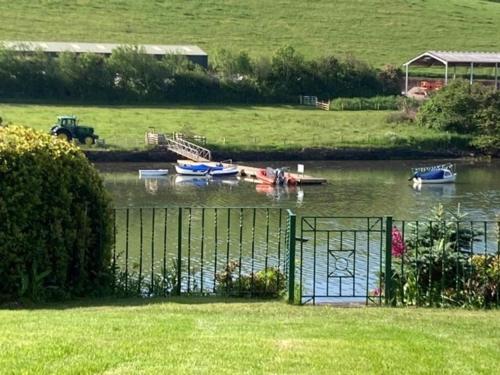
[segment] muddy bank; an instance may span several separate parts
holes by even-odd
[[[212,160],[222,160],[231,159],[234,161],[260,161],[293,160],[374,160],[409,159],[421,159],[454,158],[480,156],[475,154],[471,151],[461,150],[443,150],[429,151],[402,149],[325,149],[321,148],[313,149],[309,149],[282,151],[263,151],[259,150],[251,151],[212,151]],[[94,162],[173,162],[183,158],[172,152],[159,149],[160,150],[134,151],[85,151],[85,153],[90,160]]]

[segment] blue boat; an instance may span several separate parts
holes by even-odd
[[[213,177],[222,176],[227,176],[236,175],[238,172],[238,168],[233,165],[227,165],[225,166],[221,163],[208,164],[202,163],[195,163],[191,164],[181,164],[175,166],[176,172],[181,175],[194,176],[201,176],[208,175]]]
[[[453,164],[446,164],[442,165],[428,167],[418,168],[411,169],[413,174],[410,179],[416,184],[435,184],[450,183],[455,182],[457,173],[456,175]]]

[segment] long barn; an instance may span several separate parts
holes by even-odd
[[[108,56],[112,54],[113,50],[119,47],[132,46],[128,44],[96,43],[64,42],[48,42],[26,41],[2,41],[0,46],[8,50],[13,50],[25,53],[32,53],[40,51],[57,57],[60,53],[67,52],[78,54],[90,53]],[[199,47],[195,45],[152,45],[142,44],[140,45],[132,45],[137,47],[146,54],[161,58],[167,55],[180,55],[185,56],[188,60],[205,68],[208,68],[208,55]]]

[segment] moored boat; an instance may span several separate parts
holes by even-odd
[[[189,176],[203,176],[208,174],[210,168],[208,166],[204,165],[196,165],[184,164],[182,165],[175,165],[175,169],[177,174]]]
[[[280,168],[274,169],[269,167],[265,169],[259,169],[256,173],[256,178],[264,184],[273,185],[296,185],[297,183],[296,179],[290,175],[290,173],[285,172],[285,168]]]
[[[208,173],[210,176],[215,177],[221,177],[234,176],[238,174],[238,168],[235,166],[227,166],[229,167],[224,167],[221,169],[210,169]]]
[[[175,166],[177,174],[196,176],[203,175],[208,175],[214,177],[221,177],[234,176],[238,174],[238,170],[237,166],[233,165],[225,165],[221,163],[206,164],[204,163],[194,163],[190,164],[179,164]]]
[[[409,179],[418,184],[435,184],[450,183],[455,182],[457,174],[456,173],[453,164],[445,164],[443,165],[433,166],[429,167],[417,168],[412,169],[413,176]]]
[[[168,170],[166,169],[156,169],[152,170],[139,170],[139,178],[146,177],[164,176],[168,174]]]

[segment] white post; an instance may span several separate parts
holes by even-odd
[[[456,78],[456,65],[454,65],[453,80],[457,79]]]
[[[408,91],[408,72],[409,66],[410,65],[406,64],[406,73],[405,78],[406,76],[405,81],[405,95],[407,95]]]
[[[472,62],[471,63],[470,70],[471,68],[470,77],[470,83],[472,86],[473,80],[473,68],[474,66]]]
[[[446,63],[445,66],[445,85],[447,85],[448,81],[448,63]]]

